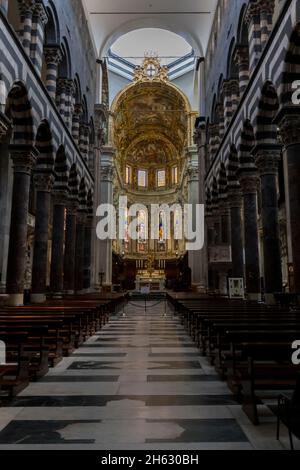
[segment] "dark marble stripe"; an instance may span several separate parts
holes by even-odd
[[[119,376],[84,376],[86,375],[78,376],[59,376],[49,375],[51,376],[46,376],[38,380],[39,383],[60,383],[67,382],[65,383],[80,382],[117,382],[119,378]]]
[[[219,380],[218,376],[214,375],[148,375],[147,378],[147,382],[202,382],[219,382]]]
[[[200,357],[199,353],[195,352],[190,353],[186,352],[182,352],[184,353],[149,353],[148,356],[151,357],[158,357],[162,359],[163,359],[166,357],[182,358],[184,359],[188,357]],[[163,345],[162,347],[164,347]]]
[[[70,356],[71,357],[86,356],[105,357],[126,357],[127,355],[127,353],[97,353],[99,354],[91,353],[81,353],[79,348],[79,350],[75,353]]]
[[[192,442],[249,442],[238,423],[233,419],[194,419],[196,420],[189,419],[187,420],[145,420],[149,423],[171,423],[183,429],[183,431],[181,435],[175,438],[161,439],[158,438],[154,439],[146,439],[146,443],[185,442],[185,443]]]
[[[68,368],[68,370],[84,370],[89,369],[93,370],[110,369],[121,369],[128,364],[132,364],[132,361],[128,362],[126,361],[118,363],[118,362],[91,361],[74,361]],[[201,366],[199,362],[195,361],[154,361],[149,363],[147,369],[151,370],[160,369],[201,369]]]
[[[81,406],[105,406],[112,402],[120,402],[130,400],[134,402],[142,402],[146,406],[205,406],[223,406],[236,405],[237,403],[233,396],[229,395],[172,395],[138,396],[125,395],[93,396],[33,396],[27,397],[20,396],[13,399],[8,406],[17,407],[58,407]],[[7,406],[7,402],[3,401],[2,406]]]
[[[40,420],[29,420],[23,421],[11,421],[0,433],[0,444],[92,444],[96,441],[93,439],[64,439],[61,435],[59,431],[61,431],[69,425],[91,423],[101,423],[101,420],[90,420],[82,421],[64,420],[60,421]]]

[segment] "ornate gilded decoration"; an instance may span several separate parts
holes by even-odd
[[[168,82],[169,78],[168,77],[168,67],[164,66],[161,66],[161,62],[158,56],[152,55],[146,55],[142,65],[136,67],[133,81],[136,83],[145,81],[148,82]]]

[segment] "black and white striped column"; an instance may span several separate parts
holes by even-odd
[[[248,27],[249,49],[249,70],[251,75],[257,64],[260,58],[262,50],[261,39],[261,27],[260,6],[258,0],[250,0],[245,17]]]
[[[91,271],[92,241],[93,219],[94,212],[93,209],[93,195],[90,190],[87,197],[87,213],[86,222],[84,230],[84,282],[83,286],[86,291],[91,287]]]
[[[84,251],[85,233],[85,229],[87,213],[86,199],[87,197],[85,184],[83,179],[80,184],[79,191],[79,206],[77,214],[76,239],[75,274],[76,272],[75,281],[75,288],[76,292],[81,292],[84,287]]]
[[[20,36],[23,47],[28,56],[30,56],[31,42],[32,32],[33,14],[35,7],[35,0],[18,0],[19,7],[20,13],[21,25],[20,32]]]
[[[236,79],[232,79],[230,80],[231,98],[231,108],[232,116],[234,115],[238,107],[239,101],[239,81]]]
[[[275,6],[275,0],[261,0],[260,3],[260,17],[261,39],[261,46],[262,52],[265,47],[269,39],[273,26],[273,17]]]
[[[270,146],[258,147],[255,150],[255,162],[259,172],[261,187],[261,213],[263,237],[264,280],[265,297],[268,304],[274,301],[273,293],[282,291],[282,274],[278,210],[277,186],[278,170],[281,154],[281,145],[268,145]]]
[[[228,202],[230,210],[231,228],[231,240],[232,262],[232,277],[240,278],[244,277],[243,241],[242,214],[242,194],[240,185],[238,180],[239,162],[237,152],[235,147],[231,147],[227,171],[228,177]]]
[[[68,80],[66,84],[66,88],[65,109],[65,122],[68,128],[71,130],[72,126],[72,118],[74,110],[75,90],[75,85],[73,80]]]
[[[72,118],[72,135],[75,142],[79,147],[80,127],[80,122],[82,117],[83,111],[83,109],[82,104],[75,104],[74,111]]]
[[[88,161],[89,141],[89,125],[85,124],[82,124],[80,127],[79,147],[84,160],[87,162]]]
[[[40,74],[42,69],[43,57],[44,40],[45,32],[45,26],[48,21],[48,17],[45,9],[42,3],[37,3],[34,8],[32,22],[32,29],[30,51],[30,56],[33,63],[38,73]]]
[[[232,111],[232,98],[231,85],[229,80],[225,80],[223,84],[224,107],[224,121],[225,131],[229,125],[230,122],[233,114]]]
[[[64,266],[64,290],[68,293],[75,293],[75,271],[76,249],[76,236],[77,214],[79,202],[78,197],[78,191],[79,183],[76,169],[74,165],[70,172],[68,186],[68,200],[67,204],[66,227],[65,249]]]
[[[58,110],[64,121],[65,121],[66,107],[67,96],[67,92],[68,80],[64,78],[59,78],[57,81],[57,87],[56,102],[58,109]]]
[[[66,157],[64,149],[61,147],[59,148],[55,162],[55,181],[53,189],[53,223],[51,259],[50,288],[54,296],[58,297],[62,297],[63,285],[64,250],[65,232],[65,209],[67,201],[68,185],[68,178],[67,173],[68,169],[66,161]]]
[[[234,58],[239,70],[239,92],[240,96],[242,96],[249,83],[249,50],[248,46],[241,46],[241,45],[236,47],[235,54]]]
[[[56,97],[57,84],[58,66],[62,59],[62,54],[60,46],[47,46],[44,50],[44,54],[47,68],[46,75],[46,87],[49,94],[54,101]]]

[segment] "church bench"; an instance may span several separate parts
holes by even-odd
[[[10,399],[23,390],[29,384],[29,375],[28,371],[29,359],[28,355],[24,351],[24,347],[27,343],[28,333],[25,331],[17,331],[9,332],[1,331],[1,340],[5,342],[6,348],[6,365],[0,365],[0,385],[1,399],[8,397]],[[1,396],[3,391],[6,396]]]
[[[243,409],[253,424],[259,424],[259,420],[257,406],[261,397],[263,397],[265,391],[270,392],[276,392],[284,390],[293,390],[300,370],[300,366],[296,366],[291,363],[291,344],[283,333],[283,341],[258,343],[248,342],[239,344],[240,351],[240,359],[235,363],[234,370],[229,373],[228,383],[231,389],[239,389],[242,399],[242,405]]]
[[[27,333],[27,340],[23,347],[23,351],[29,358],[28,367],[29,374],[31,379],[35,380],[38,378],[42,377],[48,372],[49,368],[48,358],[49,354],[49,348],[46,344],[45,339],[48,333],[48,325],[28,325],[30,324],[23,325],[10,323],[5,325],[0,325],[0,338],[2,341],[2,334],[9,333],[13,334],[16,332],[23,331]],[[5,347],[7,352],[12,357],[18,355],[18,344],[11,343]]]
[[[60,330],[62,327],[62,320],[58,319],[48,318],[38,317],[40,318],[34,318],[31,316],[25,318],[15,317],[10,316],[6,318],[0,316],[0,328],[11,327],[11,326],[18,327],[26,330],[32,328],[43,327],[47,327],[44,337],[45,346],[49,348],[49,352],[48,356],[49,366],[53,367],[59,363],[62,359],[63,353],[62,345],[63,347],[63,341],[60,335]]]

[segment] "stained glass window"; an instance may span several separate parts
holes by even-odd
[[[166,184],[166,174],[165,170],[158,170],[157,173],[157,186],[160,187],[164,187]]]
[[[160,212],[159,217],[159,242],[164,242],[165,240],[165,214],[162,212]]]
[[[140,243],[145,243],[147,239],[147,216],[145,212],[146,211],[139,211],[138,218],[138,238]]]
[[[138,186],[144,188],[147,186],[147,171],[145,170],[138,170]]]

